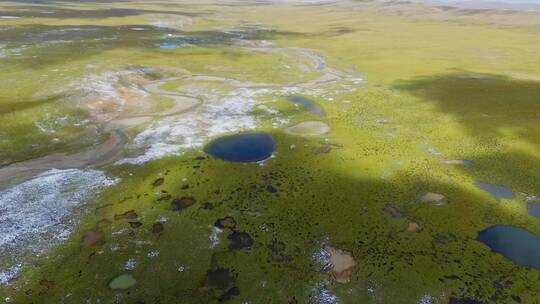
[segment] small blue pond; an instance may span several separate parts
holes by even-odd
[[[523,228],[507,225],[496,225],[480,232],[476,239],[490,247],[492,251],[499,253],[512,261],[518,265],[523,266],[527,266],[533,268],[540,269],[540,237]]]
[[[489,193],[496,199],[500,201],[502,199],[509,199],[509,200],[514,198],[514,195],[511,190],[503,186],[492,184],[485,183],[481,182],[476,182],[476,186],[485,191]]]
[[[311,113],[317,116],[326,116],[326,113],[323,107],[312,100],[301,96],[293,95],[295,96],[289,96],[289,100],[297,104],[299,104],[305,107]]]
[[[239,134],[221,137],[210,142],[204,149],[205,152],[217,158],[234,162],[255,162],[265,160],[271,156],[275,149],[275,141],[273,137],[264,133],[243,133]]]
[[[533,216],[537,218],[540,218],[540,202],[532,202],[527,204],[528,210],[529,215]]]
[[[164,49],[176,49],[181,47],[180,45],[172,43],[163,43],[159,45],[159,48]]]

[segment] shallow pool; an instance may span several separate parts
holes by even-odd
[[[533,216],[537,218],[540,218],[540,202],[533,202],[527,204],[528,210],[529,215]]]
[[[502,199],[509,199],[509,200],[514,198],[514,195],[511,190],[503,186],[499,185],[492,184],[480,182],[476,182],[476,186],[485,191],[489,193],[496,199],[500,201]]]
[[[326,116],[326,113],[323,107],[312,100],[302,96],[294,95],[293,96],[289,96],[289,100],[296,104],[299,104],[303,106],[311,113],[317,116]]]

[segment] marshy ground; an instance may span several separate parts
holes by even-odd
[[[540,303],[540,207],[540,15],[538,11],[460,8],[391,1],[167,1],[20,1],[0,3],[0,302],[17,303]]]

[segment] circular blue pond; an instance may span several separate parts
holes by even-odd
[[[482,231],[478,234],[477,239],[491,248],[492,251],[499,253],[511,260],[518,265],[523,266],[527,266],[533,268],[540,269],[540,237],[525,229],[508,225],[496,225],[494,226]]]
[[[264,160],[271,156],[275,148],[275,141],[273,137],[264,133],[240,133],[242,134],[237,134],[218,138],[210,142],[204,149],[205,152],[217,158],[234,162],[255,162]]]

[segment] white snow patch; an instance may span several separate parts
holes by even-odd
[[[159,256],[160,252],[159,254],[159,251],[152,251],[148,253],[147,256],[147,257],[151,258]]]
[[[188,17],[175,15],[176,16],[172,16],[164,14],[151,14],[148,19],[153,20],[149,23],[156,27],[172,29],[182,29],[186,26],[192,24],[192,19]]]
[[[330,256],[331,256],[330,252],[326,249],[326,246],[321,248],[312,255],[313,260],[322,266],[325,267],[331,263],[330,260]]]
[[[208,139],[226,133],[255,129],[257,125],[256,118],[250,114],[258,102],[256,97],[261,94],[266,94],[270,91],[266,89],[255,90],[241,89],[233,92],[214,102],[208,102],[200,106],[195,112],[180,116],[166,118],[144,130],[135,137],[132,148],[139,149],[145,149],[145,153],[137,157],[120,160],[116,164],[141,164],[170,155],[179,155],[184,149],[201,148]]]
[[[317,284],[314,288],[315,292],[315,296],[313,298],[313,302],[319,304],[335,304],[340,303],[340,302],[336,295],[333,294],[328,288],[325,284],[319,283],[321,284]]]
[[[350,80],[355,84],[359,84],[363,82],[365,80],[362,78],[351,78]]]
[[[168,217],[162,216],[160,216],[157,220],[157,222],[164,223],[168,221]]]
[[[279,95],[303,94],[318,95],[317,90],[308,90],[294,86],[276,89],[263,88],[259,89],[240,88],[221,96],[205,96],[206,102],[193,112],[178,116],[165,118],[155,123],[137,135],[130,147],[136,151],[144,150],[144,154],[120,160],[116,164],[130,164],[139,165],[168,156],[181,155],[185,149],[198,149],[203,147],[204,143],[213,137],[225,134],[256,129],[258,124],[258,118],[252,114],[257,105],[271,116],[273,129],[290,123],[290,117],[280,117],[273,111],[264,105],[258,98],[262,95],[274,94]]]
[[[223,231],[223,230],[217,227],[213,227],[212,232],[209,237],[211,244],[211,248],[213,248],[217,246],[220,242],[220,235]]]
[[[118,230],[116,230],[111,232],[111,234],[115,236],[119,235],[123,235],[129,233],[131,230],[127,228],[122,228]]]
[[[335,295],[328,289],[329,283],[327,282],[322,282],[315,285],[313,289],[314,289],[313,303],[322,304],[336,304],[340,302],[339,298]],[[321,266],[323,270],[327,270],[332,265],[330,259],[331,255],[328,249],[328,246],[330,242],[328,238],[323,238],[320,242],[320,248],[312,254],[312,259]]]
[[[12,246],[22,241],[38,238],[42,240],[31,244],[38,247],[49,241],[42,237],[50,233],[53,239],[64,240],[69,236],[75,221],[69,217],[73,210],[91,198],[94,193],[100,188],[111,186],[120,180],[108,178],[102,171],[72,169],[62,170],[52,169],[38,175],[34,178],[0,192],[0,246]]]
[[[434,298],[430,295],[426,294],[421,297],[417,303],[420,304],[433,304],[434,302]]]
[[[156,142],[152,145],[141,155],[136,157],[123,159],[116,162],[116,164],[143,164],[153,160],[159,159],[167,156],[182,155],[181,149],[184,148],[180,145],[169,144]]]
[[[153,243],[150,241],[140,240],[136,240],[135,243],[137,247],[148,246],[152,245]]]
[[[0,191],[0,255],[6,254],[13,266],[6,269],[0,269],[0,285],[5,284],[17,274],[22,266],[18,260],[24,252],[38,255],[58,242],[67,240],[78,221],[77,217],[71,216],[79,207],[92,198],[95,193],[99,190],[117,183],[120,179],[113,179],[106,176],[103,172],[95,170],[65,169],[65,170],[51,169],[36,176],[32,179],[4,190]]]
[[[125,267],[125,270],[133,270],[135,268],[136,264],[136,263],[135,259],[131,258],[126,262],[124,269]]]
[[[117,88],[118,84],[122,78],[128,76],[132,76],[142,74],[143,71],[127,70],[118,71],[106,72],[102,74],[89,76],[80,81],[75,82],[72,86],[73,87],[81,90],[89,95],[97,93],[104,97],[122,100],[120,93]],[[142,90],[134,84],[129,86],[129,87],[139,91],[143,94],[148,94]]]
[[[109,244],[109,250],[113,252],[114,252],[120,249],[120,245],[118,244]]]
[[[5,270],[0,270],[0,285],[4,285],[6,284],[18,274],[23,264],[19,263]]]

